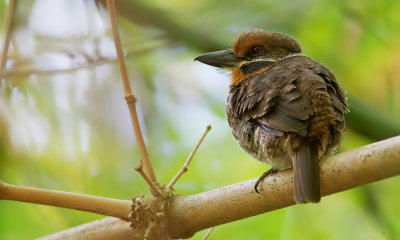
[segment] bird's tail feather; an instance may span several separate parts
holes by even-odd
[[[320,184],[318,162],[318,157],[317,148],[315,144],[305,141],[301,141],[298,147],[292,154],[293,167],[294,181],[294,195],[296,203],[304,203],[313,202],[315,203],[320,201]]]

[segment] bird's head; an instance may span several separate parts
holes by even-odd
[[[281,33],[265,31],[260,29],[255,29],[250,31],[246,31],[240,34],[234,41],[232,49],[206,53],[195,58],[195,60],[216,67],[226,69],[232,71],[232,85],[240,82],[246,78],[251,74],[255,74],[260,71],[270,66],[274,63],[288,56],[301,53],[301,49],[299,43],[295,40],[287,35]]]

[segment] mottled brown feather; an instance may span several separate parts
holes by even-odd
[[[232,49],[237,58],[238,63],[234,69],[228,98],[227,115],[228,122],[233,131],[233,136],[237,139],[240,146],[256,159],[272,165],[272,171],[286,169],[294,166],[294,179],[295,199],[297,203],[316,202],[320,201],[318,160],[323,156],[331,155],[339,145],[345,126],[344,114],[348,112],[347,99],[345,93],[340,87],[333,73],[323,65],[301,54],[300,45],[292,38],[283,34],[257,29],[243,33],[236,38]],[[255,46],[261,46],[263,51],[258,54],[254,54],[251,49]]]
[[[344,131],[344,114],[348,109],[345,95],[343,91],[337,84],[334,76],[327,68],[305,56],[294,56],[283,59],[266,70],[246,78],[231,86],[229,99],[228,100],[229,108],[235,117],[248,121],[255,121],[264,126],[287,134],[297,134],[312,141],[317,140],[320,146],[319,151],[319,155],[325,155],[325,150],[330,148],[330,146],[337,145],[340,140],[340,133],[336,133],[332,136],[331,128],[338,126],[334,130],[340,132]]]

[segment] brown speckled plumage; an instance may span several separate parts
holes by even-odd
[[[290,136],[294,138],[304,138],[308,141],[316,142],[318,149],[318,157],[331,154],[337,148],[344,130],[344,114],[347,110],[346,98],[343,91],[338,85],[333,75],[327,68],[305,56],[294,56],[283,59],[256,76],[245,79],[239,83],[231,86],[228,97],[227,116],[229,124],[233,130],[233,134],[245,150],[260,161],[270,164],[275,168],[279,170],[292,167],[291,161],[285,141]]]
[[[257,29],[240,35],[236,39],[232,50],[217,52],[216,56],[224,54],[223,64],[219,65],[216,57],[205,54],[196,59],[212,66],[229,68],[233,71],[232,82],[229,89],[228,104],[226,111],[228,122],[233,131],[233,135],[243,149],[259,161],[272,165],[272,169],[281,170],[294,167],[295,199],[298,203],[313,202],[318,202],[320,198],[317,160],[334,152],[339,145],[345,128],[344,114],[348,111],[345,93],[339,86],[332,72],[323,65],[301,54],[300,45],[293,39],[286,35]],[[253,52],[259,51],[261,46],[263,53]],[[232,60],[226,60],[227,56]]]

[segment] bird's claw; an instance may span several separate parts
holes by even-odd
[[[263,180],[268,176],[273,176],[276,172],[277,174],[278,170],[272,168],[268,170],[261,175],[256,182],[254,186],[254,189],[256,193],[260,194],[258,190],[258,187]]]

